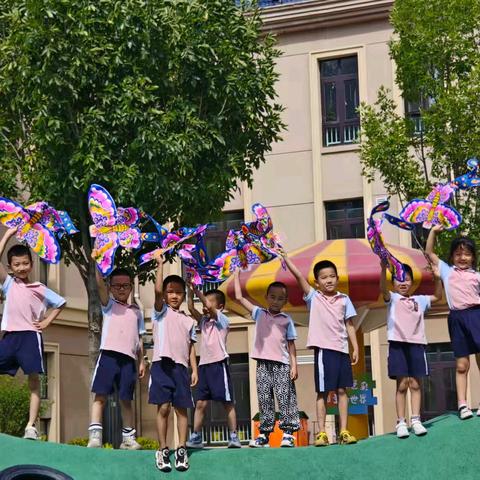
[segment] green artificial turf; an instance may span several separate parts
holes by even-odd
[[[19,464],[42,464],[58,469],[72,476],[75,480],[124,479],[132,480],[139,479],[177,478],[214,480],[243,479],[279,480],[294,479],[345,480],[402,479],[480,479],[479,441],[480,437],[480,417],[461,422],[456,415],[448,414],[426,423],[429,435],[419,438],[412,435],[407,439],[399,440],[392,433],[362,441],[356,445],[342,446],[335,445],[323,448],[307,447],[291,449],[251,449],[247,447],[238,450],[210,449],[192,452],[190,456],[190,470],[183,473],[173,471],[166,474],[156,470],[153,451],[132,451],[96,450],[73,446],[41,442],[36,442],[0,435],[0,469]]]

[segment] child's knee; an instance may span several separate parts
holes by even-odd
[[[162,417],[168,417],[168,416],[170,413],[171,408],[171,404],[169,403],[165,403],[163,404],[158,406],[158,408],[157,413]]]
[[[459,358],[461,359],[457,359],[456,366],[456,372],[459,374],[467,374],[469,370],[470,363],[468,358]]]
[[[410,377],[409,380],[409,386],[410,390],[415,391],[421,390],[420,389],[420,380],[414,377]]]
[[[94,400],[95,403],[101,404],[102,408],[105,404],[107,399],[107,397],[103,395],[100,395],[96,394]]]
[[[397,392],[398,392],[402,394],[406,394],[410,384],[410,381],[408,377],[402,377],[397,383]]]
[[[201,411],[204,411],[206,408],[208,404],[208,401],[204,400],[198,400],[196,403],[195,408]]]

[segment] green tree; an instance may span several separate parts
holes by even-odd
[[[403,202],[427,194],[435,180],[445,182],[466,171],[466,160],[473,156],[480,156],[478,148],[480,137],[480,117],[477,113],[480,106],[480,32],[478,28],[480,17],[480,3],[476,0],[435,0],[424,2],[413,0],[396,0],[391,18],[394,29],[394,38],[390,43],[390,54],[396,65],[396,82],[400,87],[406,100],[421,103],[422,131],[414,135],[411,122],[398,115],[396,106],[385,87],[380,89],[375,106],[361,104],[362,135],[361,158],[365,176],[372,180],[376,173],[382,178],[390,194],[398,194]],[[456,195],[454,202],[464,219],[461,230],[480,240],[478,191],[472,190],[466,193]],[[449,236],[443,235],[443,249],[449,243]]]
[[[48,0],[37,2],[22,0],[0,0],[0,140],[1,192],[20,199],[26,191],[31,200],[45,199],[57,208],[67,210],[82,232],[63,242],[64,258],[76,266],[85,284],[89,301],[88,317],[91,360],[98,348],[101,314],[95,289],[86,195],[89,185],[93,182],[104,184],[121,206],[135,205],[152,214],[161,222],[171,219],[178,223],[196,223],[212,218],[232,195],[238,180],[249,181],[283,128],[280,116],[282,109],[276,101],[274,64],[279,54],[270,35],[260,39],[260,20],[258,12],[225,0]]]

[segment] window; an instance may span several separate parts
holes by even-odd
[[[327,238],[329,240],[347,238],[365,238],[365,223],[363,205],[363,198],[344,201],[325,202],[326,216]]]
[[[428,110],[432,104],[433,100],[429,98],[416,101],[411,101],[405,100],[405,114],[406,118],[410,120],[412,124],[413,130],[414,135],[421,136],[424,132],[424,123],[421,115],[423,111]]]
[[[228,232],[232,229],[238,230],[244,221],[244,214],[243,209],[239,211],[234,211],[222,212],[221,218],[215,222],[211,222],[209,227],[205,235],[205,244],[209,258],[212,259],[225,250],[225,243]]]
[[[321,92],[323,136],[323,146],[355,143],[358,139],[360,126],[359,114],[357,110],[359,103],[358,66],[357,56],[355,56],[320,61]]]

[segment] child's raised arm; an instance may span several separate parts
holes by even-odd
[[[295,278],[298,284],[306,296],[308,295],[312,287],[294,264],[286,254],[283,258],[287,267]]]
[[[234,274],[234,278],[235,296],[236,300],[251,314],[255,307],[251,302],[244,298],[242,292],[240,283],[240,279],[239,277],[240,273],[239,269],[237,269]]]
[[[202,319],[202,314],[195,308],[194,303],[194,293],[196,293],[198,298],[200,298],[199,293],[199,291],[194,287],[189,279],[186,282],[187,287],[188,291],[187,298],[187,303],[189,311],[193,318],[198,322]],[[203,294],[201,295],[205,298]],[[215,310],[215,314],[216,316],[216,312]]]
[[[441,278],[439,271],[439,266],[438,263],[435,267],[435,264],[432,269],[434,280],[435,289],[433,295],[430,296],[430,302],[433,303],[440,301],[442,298],[442,292],[443,294]]]
[[[391,297],[389,289],[388,289],[386,272],[387,270],[387,266],[384,262],[380,262],[381,269],[380,282],[380,290],[383,297],[384,301],[388,303],[390,301],[390,297]]]
[[[437,234],[443,231],[443,227],[440,225],[436,225],[431,228],[428,236],[425,251],[434,268],[439,265],[439,258],[434,252],[434,247]]]
[[[95,263],[95,275],[98,293],[99,293],[100,301],[103,306],[107,306],[109,299],[109,293],[108,288],[104,279]]]
[[[0,258],[3,254],[6,246],[9,240],[16,234],[16,230],[15,228],[11,228],[6,231],[4,235],[0,241]],[[7,278],[8,274],[7,270],[3,263],[0,262],[0,283],[3,284]]]
[[[163,288],[163,261],[164,259],[163,254],[163,250],[158,250],[155,254],[155,261],[157,262],[157,266],[155,284],[155,289],[154,287],[155,295],[155,300],[154,307],[157,312],[159,312],[163,309],[164,305]]]

